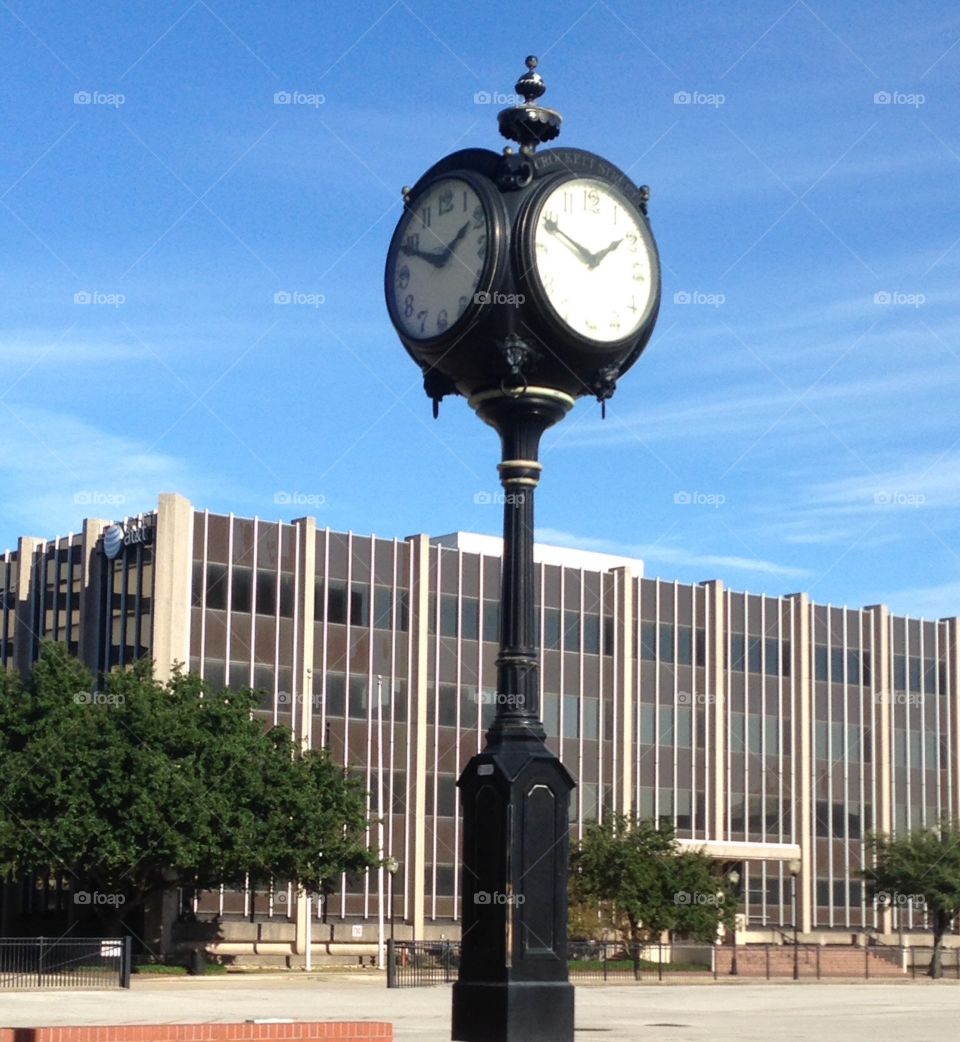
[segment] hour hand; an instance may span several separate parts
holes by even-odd
[[[410,257],[416,257],[423,260],[439,269],[445,265],[449,255],[448,249],[445,248],[438,252],[427,252],[407,243],[401,244],[401,252]]]
[[[544,222],[544,226],[547,232],[554,235],[560,239],[575,253],[579,256],[582,261],[590,267],[595,266],[596,259],[594,254],[564,232],[559,227],[555,220],[547,218]]]
[[[623,238],[612,242],[602,250],[595,254],[593,256],[591,267],[596,267],[607,254],[615,250],[623,240]]]

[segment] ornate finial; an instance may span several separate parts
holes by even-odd
[[[525,100],[515,107],[502,110],[498,115],[499,130],[503,136],[520,144],[522,152],[530,154],[538,144],[552,140],[559,135],[562,116],[554,110],[539,106],[534,103],[544,94],[546,87],[541,76],[535,70],[538,65],[538,57],[531,55],[526,58],[527,72],[519,78],[515,86],[516,91]]]

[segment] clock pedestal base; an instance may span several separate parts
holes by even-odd
[[[574,986],[567,982],[458,983],[453,985],[454,1013],[451,1037],[454,1042],[572,1042],[574,1035]]]

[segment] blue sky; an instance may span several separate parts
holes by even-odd
[[[537,519],[542,539],[644,557],[648,574],[691,581],[719,577],[735,588],[779,594],[801,589],[834,604],[888,603],[898,614],[960,615],[960,205],[960,13],[954,4],[592,2],[441,4],[433,0],[271,5],[212,0],[75,4],[4,0],[0,5],[4,142],[0,154],[0,418],[0,546],[76,529],[84,516],[117,517],[151,508],[159,491],[180,490],[199,507],[271,518],[315,513],[321,525],[388,536],[465,529],[497,534],[500,509],[483,501],[496,487],[496,439],[461,400],[446,400],[434,423],[418,375],[390,326],[382,299],[383,258],[400,210],[400,192],[440,156],[463,146],[501,148],[490,93],[511,93],[526,53],[539,54],[549,103],[565,116],[560,144],[597,151],[652,188],[651,216],[664,267],[664,301],[656,334],[601,419],[596,403],[584,400],[545,440]],[[300,92],[303,104],[275,105],[279,91]],[[285,291],[301,303],[274,303]]]

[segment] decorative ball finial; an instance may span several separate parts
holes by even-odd
[[[514,90],[525,100],[514,107],[502,110],[497,116],[501,134],[508,139],[518,142],[524,152],[532,152],[538,144],[552,140],[559,135],[562,118],[557,111],[534,104],[545,93],[546,87],[541,76],[535,71],[539,63],[536,55],[530,55],[524,60],[528,71],[518,79]]]

